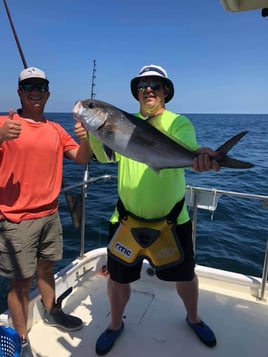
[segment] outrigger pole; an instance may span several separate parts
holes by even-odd
[[[85,238],[85,201],[87,197],[87,189],[89,177],[89,174],[88,165],[85,165],[83,184],[81,187],[82,192],[81,194],[82,198],[81,207],[81,215],[80,224],[81,230],[80,249],[80,258],[82,258],[84,254]],[[96,59],[94,59],[93,62],[93,69],[91,81],[91,99],[93,99],[96,95],[94,91],[95,86],[96,72]]]
[[[95,81],[96,75],[95,76],[96,70],[96,59],[94,59],[93,62],[93,70],[92,74],[91,89],[91,99],[93,99],[96,95],[94,91],[94,88],[96,84],[95,85]]]
[[[77,205],[75,201],[75,196],[70,195],[66,193],[65,194],[66,200],[68,207],[69,208],[73,223],[75,227],[79,227],[80,221],[79,223],[80,218],[80,214],[76,211]],[[27,63],[20,44],[15,28],[12,20],[8,6],[6,0],[3,0],[3,1],[9,21],[15,40],[18,49],[24,68],[28,68]],[[64,179],[62,179],[62,187],[66,186],[64,185]]]

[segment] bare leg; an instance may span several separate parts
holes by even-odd
[[[108,328],[112,330],[116,330],[120,329],[122,323],[122,319],[125,307],[130,297],[131,290],[130,289],[130,284],[122,284],[109,279],[108,282],[108,294],[110,306],[111,316],[111,322]]]
[[[27,335],[27,324],[28,312],[29,296],[29,292],[31,285],[32,281],[32,277],[25,279],[15,279],[11,280],[10,285],[10,290],[8,294],[8,306],[11,316],[14,327],[20,335],[22,339],[26,339]]]
[[[188,317],[189,321],[192,323],[196,323],[200,322],[200,319],[198,315],[198,279],[196,275],[192,281],[180,282],[176,282],[176,287],[178,295],[180,296],[184,304]]]
[[[183,301],[185,308],[187,312],[187,321],[190,326],[202,342],[209,347],[214,347],[216,344],[216,338],[213,332],[208,325],[203,322],[198,315],[198,279],[196,275],[193,280],[188,282],[176,282],[177,291],[179,295]]]
[[[37,284],[42,297],[42,299],[44,306],[47,310],[50,310],[54,308],[55,304],[55,282],[54,278],[53,265],[54,263],[51,261],[39,259],[37,265],[37,270],[36,274]]]

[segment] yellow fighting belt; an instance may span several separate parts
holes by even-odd
[[[138,220],[129,215],[128,215],[126,219],[121,220],[120,224],[108,246],[109,253],[115,258],[128,265],[133,265],[140,259],[147,258],[153,266],[157,268],[164,268],[171,265],[179,263],[183,260],[183,251],[175,231],[175,224],[172,224],[165,220],[151,222]]]

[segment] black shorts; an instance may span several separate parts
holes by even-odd
[[[166,268],[158,270],[156,268],[155,273],[158,278],[165,281],[192,281],[195,275],[194,269],[195,267],[195,263],[192,239],[192,225],[191,221],[186,222],[186,223],[176,226],[176,232],[184,252],[184,260],[180,263],[171,267]],[[140,273],[142,266],[142,259],[134,265],[128,266],[120,262],[112,257],[108,254],[108,269],[111,279],[119,283],[130,283],[139,279],[140,279]],[[120,223],[110,224],[109,231],[109,240],[111,240],[119,224]]]

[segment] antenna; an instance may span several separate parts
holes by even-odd
[[[91,89],[91,99],[93,99],[96,95],[94,91],[94,88],[96,84],[95,85],[95,81],[96,75],[95,76],[96,70],[96,59],[94,59],[93,62],[93,70],[92,74]]]

